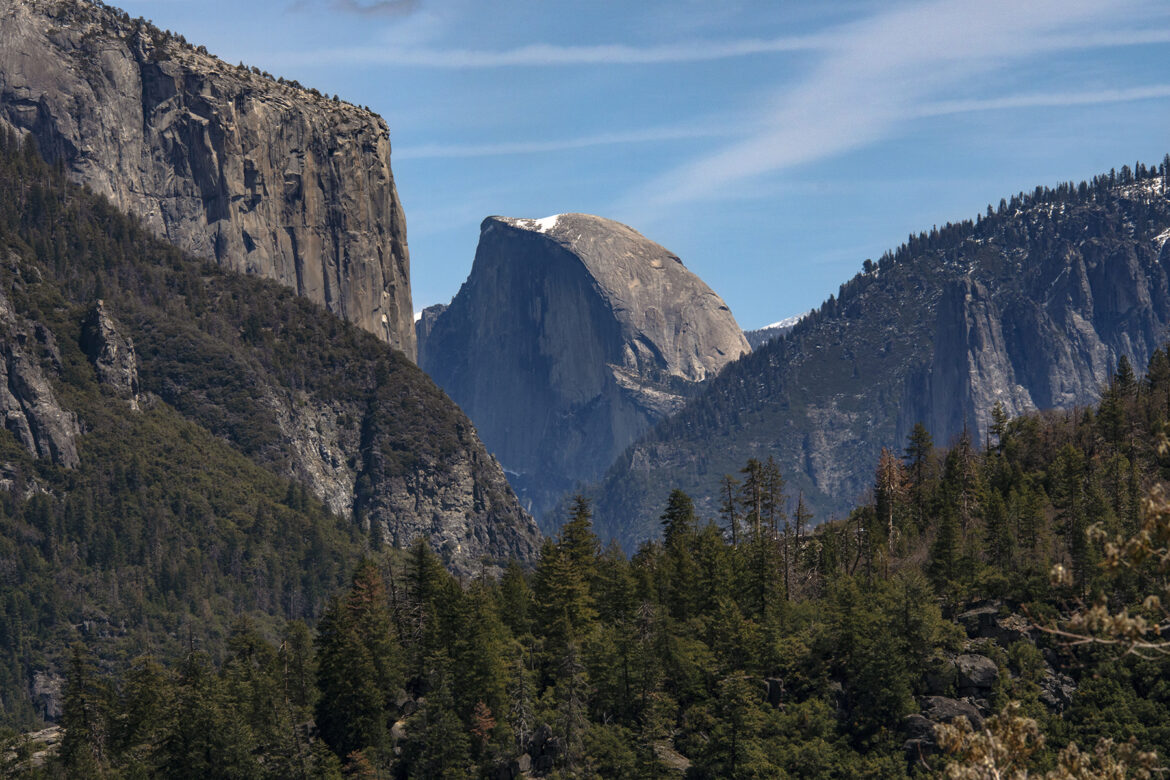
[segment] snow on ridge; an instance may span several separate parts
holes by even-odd
[[[541,233],[548,233],[555,229],[558,221],[563,214],[558,214],[538,219],[522,218],[516,218],[507,220],[516,227]]]
[[[757,330],[768,330],[776,328],[788,328],[793,326],[803,318],[808,312],[791,316],[770,324],[763,326]]]

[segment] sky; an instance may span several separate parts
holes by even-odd
[[[1170,4],[1162,0],[801,0],[197,0],[126,0],[111,3],[174,31],[231,63],[242,61],[377,111],[390,124],[393,169],[406,213],[414,308],[448,302],[471,271],[481,222],[488,215],[537,218],[564,212],[588,212],[623,222],[668,248],[727,301],[742,328],[756,328],[817,306],[871,259],[923,229],[971,217],[1017,192],[1082,179],[1135,162],[1158,163],[1170,149]]]

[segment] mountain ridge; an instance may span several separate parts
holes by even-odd
[[[919,234],[866,268],[786,334],[731,365],[678,414],[660,424],[619,457],[602,483],[590,491],[598,500],[599,528],[630,546],[655,533],[654,519],[671,486],[686,488],[709,516],[716,516],[718,482],[749,458],[775,456],[788,481],[790,498],[799,492],[821,519],[839,514],[871,487],[873,465],[882,446],[899,453],[915,423],[921,422],[944,444],[967,423],[977,438],[986,435],[996,400],[1008,414],[1094,402],[1121,354],[1141,366],[1167,337],[1170,306],[1165,240],[1160,238],[1170,224],[1165,167],[1140,168],[1016,196],[976,219]]]

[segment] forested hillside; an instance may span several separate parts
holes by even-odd
[[[556,540],[547,540],[531,576],[511,565],[501,578],[458,583],[421,542],[404,561],[374,556],[356,567],[349,586],[330,602],[312,640],[301,624],[291,623],[280,646],[264,642],[247,622],[236,623],[222,665],[197,652],[166,669],[144,656],[119,680],[96,675],[79,647],[70,666],[60,758],[45,773],[253,777],[486,777],[890,778],[935,776],[950,764],[956,774],[984,748],[1000,750],[995,761],[1050,778],[1140,777],[1170,750],[1170,655],[1141,649],[1141,642],[1159,643],[1166,612],[1148,596],[1166,588],[1167,506],[1145,516],[1140,505],[1152,485],[1170,476],[1164,441],[1170,410],[1170,358],[1157,350],[1144,381],[1122,360],[1097,408],[1008,419],[997,410],[986,448],[964,436],[949,450],[936,449],[926,428],[916,427],[902,452],[884,451],[873,467],[873,498],[842,521],[808,531],[805,516],[784,513],[784,477],[770,462],[745,464],[719,524],[697,517],[687,495],[676,490],[660,510],[663,539],[644,544],[631,559],[594,535],[588,503],[579,499]],[[982,729],[985,721],[1000,742],[951,741],[957,755],[942,749],[934,725],[955,722]],[[1105,612],[1129,616],[1120,643],[1108,633]],[[1078,623],[1067,619],[1094,601],[1105,611]]]
[[[671,487],[683,486],[705,512],[717,511],[720,480],[750,458],[774,458],[820,520],[843,516],[865,494],[872,464],[882,447],[899,448],[916,423],[923,422],[941,444],[949,444],[966,424],[977,443],[985,441],[997,401],[1013,416],[1037,409],[1069,409],[1094,403],[1120,355],[1143,366],[1170,331],[1170,252],[1165,248],[1170,229],[1169,165],[1148,167],[1139,163],[1076,185],[1069,183],[1006,199],[976,219],[926,231],[872,263],[787,333],[731,365],[681,411],[648,433],[617,460],[604,481],[593,490],[602,538],[616,537],[628,550],[655,533],[654,518]]]
[[[403,355],[273,283],[218,271],[161,242],[100,198],[67,183],[61,170],[46,167],[31,144],[0,132],[0,407],[5,415],[0,450],[0,722],[25,725],[60,714],[60,687],[69,643],[81,640],[102,669],[116,669],[140,653],[175,659],[194,646],[221,659],[230,624],[244,614],[269,638],[286,619],[314,619],[364,551],[426,535],[449,565],[478,570],[535,554],[538,535],[460,411]]]

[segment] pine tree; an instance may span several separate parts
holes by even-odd
[[[318,657],[317,680],[321,695],[317,705],[317,723],[323,737],[339,757],[348,756],[351,752],[371,749],[378,755],[386,746],[390,699],[403,685],[402,652],[392,632],[388,600],[384,583],[376,565],[365,559],[356,568],[350,589],[342,598],[332,601],[318,624]]]
[[[955,581],[958,577],[961,541],[959,528],[954,509],[948,506],[941,512],[936,528],[936,535],[930,549],[927,572],[936,585],[940,589]]]
[[[1014,555],[1015,542],[1012,535],[1006,505],[1000,493],[994,490],[989,493],[985,514],[985,531],[984,547],[989,563],[1004,570],[1011,568]]]
[[[991,423],[989,427],[989,434],[996,437],[996,451],[1002,453],[1007,445],[1007,436],[1009,418],[1002,401],[997,400],[992,409],[991,414]]]
[[[671,494],[661,519],[664,529],[663,552],[659,577],[661,598],[668,611],[677,619],[685,620],[698,609],[696,588],[701,586],[697,562],[693,551],[696,543],[696,522],[692,500],[685,492],[675,489]]]
[[[966,541],[970,530],[976,519],[980,516],[985,487],[979,461],[974,449],[969,429],[965,425],[956,443],[946,457],[943,481],[943,488],[948,499],[955,507],[962,541]]]
[[[404,748],[409,769],[407,776],[413,780],[459,780],[471,776],[470,750],[471,746],[468,731],[457,714],[452,692],[451,661],[444,653],[437,653],[427,660],[427,683],[428,693],[425,704],[407,722],[408,743]]]
[[[793,514],[793,539],[791,552],[789,556],[791,562],[790,567],[791,571],[789,581],[786,586],[786,592],[789,599],[794,598],[794,579],[803,576],[800,571],[808,567],[807,558],[804,553],[806,533],[814,516],[803,500],[803,491],[798,493],[797,504]]]
[[[521,637],[530,631],[530,611],[532,604],[532,594],[522,568],[516,560],[510,560],[499,582],[500,616],[515,637]]]
[[[1093,560],[1092,550],[1085,535],[1089,525],[1086,462],[1083,452],[1068,443],[1060,451],[1050,471],[1050,478],[1052,482],[1051,499],[1057,514],[1058,526],[1063,536],[1078,587],[1084,589]]]
[[[87,655],[83,646],[75,644],[71,651],[68,668],[61,720],[64,736],[61,747],[62,763],[67,772],[76,777],[100,776],[107,762],[109,693]]]
[[[458,587],[446,571],[426,540],[420,537],[415,541],[410,550],[405,603],[399,608],[406,614],[397,621],[406,628],[407,634],[402,640],[409,653],[408,666],[413,678],[420,680],[425,678],[426,659],[441,649],[442,641],[438,607],[444,596],[444,592]]]
[[[720,510],[731,536],[732,546],[739,545],[739,520],[737,500],[737,489],[740,483],[728,473],[722,479],[720,485],[721,505]]]
[[[920,421],[916,423],[909,436],[904,456],[909,477],[909,490],[916,528],[920,534],[927,528],[931,499],[934,489],[934,461],[932,436]]]
[[[334,599],[326,609],[318,624],[317,653],[317,685],[321,694],[316,706],[316,722],[322,738],[334,751],[337,756],[344,759],[352,753],[369,748],[379,751],[385,747],[387,724],[387,712],[384,692],[377,687],[377,668],[358,632],[354,620],[341,599]]]
[[[584,739],[588,726],[588,680],[579,647],[575,641],[570,641],[566,647],[558,672],[556,688],[557,710],[557,731],[561,737],[564,745],[560,761],[562,768],[571,774],[577,772],[582,766],[584,750]]]
[[[562,528],[556,543],[545,540],[535,575],[535,596],[549,640],[549,651],[558,657],[570,641],[583,635],[596,622],[597,612],[592,588],[597,576],[597,554],[599,543],[592,530],[591,515],[587,501],[579,496],[575,499],[572,517]]]
[[[751,457],[740,473],[744,477],[738,497],[738,503],[742,510],[747,526],[751,529],[754,539],[760,539],[764,519],[765,485],[764,466],[756,459]]]
[[[671,493],[668,499],[667,505],[660,519],[663,530],[663,542],[668,549],[679,544],[683,540],[693,533],[695,522],[694,506],[690,496],[681,490],[676,488]]]
[[[111,734],[114,750],[129,768],[140,767],[144,774],[152,758],[151,754],[162,737],[166,716],[173,706],[174,689],[170,675],[151,657],[143,657],[135,660],[123,678],[116,709],[117,714],[112,723]]]
[[[260,777],[262,773],[254,754],[257,745],[241,713],[229,700],[206,655],[198,652],[191,652],[181,668],[172,709],[168,714],[166,731],[160,746],[158,764],[161,775],[180,780],[203,780],[209,777]]]

